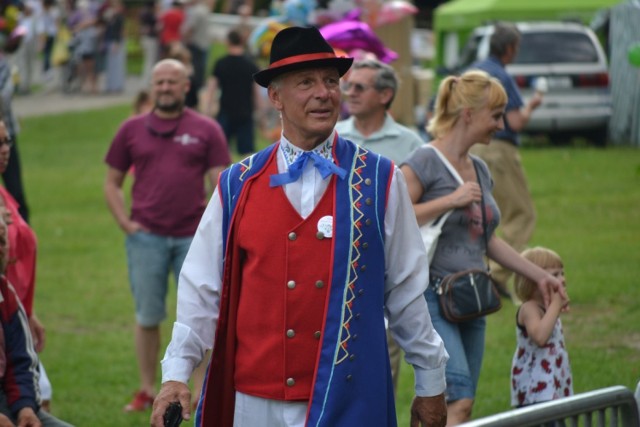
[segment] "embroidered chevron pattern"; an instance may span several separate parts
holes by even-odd
[[[358,278],[358,273],[360,254],[360,241],[362,237],[361,229],[363,214],[361,210],[363,196],[361,190],[361,185],[363,181],[362,174],[362,169],[366,166],[365,162],[368,151],[359,146],[354,168],[351,178],[352,206],[353,217],[352,232],[352,247],[348,283],[345,297],[343,322],[340,343],[336,360],[336,364],[339,364],[347,359],[349,355],[348,344],[352,337],[350,333],[350,322],[354,319],[352,308],[355,297],[355,284]]]
[[[244,181],[244,178],[247,173],[251,170],[254,156],[253,155],[246,158],[239,162],[238,163],[241,169],[241,173],[239,177],[239,181]]]

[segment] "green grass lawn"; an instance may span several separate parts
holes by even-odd
[[[26,119],[22,122],[20,145],[26,189],[32,212],[32,223],[39,240],[36,310],[47,328],[48,342],[42,357],[54,387],[53,414],[78,426],[103,427],[148,425],[148,414],[122,414],[122,407],[130,398],[138,383],[133,344],[133,305],[128,286],[123,235],[114,222],[104,202],[102,187],[106,169],[102,160],[119,123],[129,115],[129,105],[101,110]],[[640,378],[640,309],[640,289],[636,281],[640,273],[640,151],[628,148],[595,149],[584,147],[549,148],[544,146],[522,149],[522,155],[538,213],[538,224],[532,243],[552,247],[564,258],[573,311],[563,317],[577,393],[618,384],[633,388]],[[475,417],[484,416],[509,409],[509,368],[515,342],[514,321],[515,307],[507,303],[502,310],[489,318],[485,359],[478,392]],[[408,407],[412,393],[412,369],[404,366],[398,400],[399,425],[408,426]],[[163,329],[165,340],[169,338],[176,292],[173,286],[169,304],[171,311]]]

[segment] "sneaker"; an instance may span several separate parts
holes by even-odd
[[[154,398],[142,390],[135,393],[132,401],[122,409],[126,412],[139,412],[144,411],[152,407]]]

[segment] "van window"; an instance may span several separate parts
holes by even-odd
[[[591,38],[582,33],[558,31],[553,32],[531,32],[523,33],[518,54],[513,63],[518,64],[555,63],[591,63],[598,62],[598,54]]]
[[[471,35],[467,41],[460,55],[459,61],[456,65],[456,72],[459,73],[463,71],[467,68],[473,63],[478,60],[479,56],[479,52],[478,51],[483,35],[477,34],[479,35]]]

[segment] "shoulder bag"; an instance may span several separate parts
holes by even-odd
[[[439,297],[439,302],[443,316],[449,321],[455,323],[463,322],[497,312],[501,307],[501,300],[495,285],[488,271],[479,269],[470,269],[445,276],[437,286],[437,293]],[[483,227],[483,237],[486,250],[488,246],[487,231],[484,197],[482,193],[481,200],[481,207]],[[474,166],[479,184],[481,179],[474,160]]]
[[[442,227],[453,210],[449,210],[438,218],[435,219],[427,223],[420,227],[421,236],[428,256],[429,263],[431,263],[436,249],[439,236],[442,230]],[[462,185],[463,181],[459,174],[442,153],[435,147],[429,144],[427,146],[434,150],[440,159],[459,184]]]

